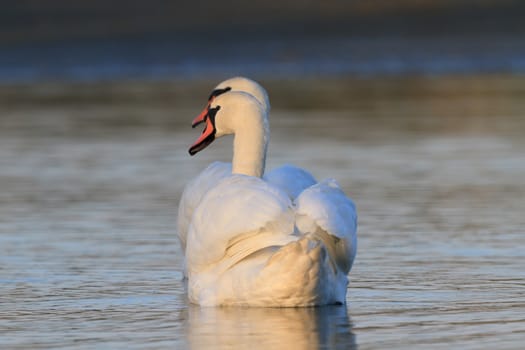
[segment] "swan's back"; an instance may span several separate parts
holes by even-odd
[[[196,273],[216,268],[219,261],[223,262],[228,261],[227,265],[232,266],[245,257],[259,250],[289,242],[294,232],[294,215],[290,199],[281,191],[259,178],[235,174],[224,178],[208,191],[193,213],[192,222],[188,231],[188,241],[186,250],[189,273]]]
[[[327,180],[308,188],[292,203],[286,192],[262,179],[243,175],[226,175],[204,194],[193,212],[187,235],[186,255],[189,281],[188,289],[190,301],[202,305],[287,306],[300,306],[345,303],[346,289],[348,283],[347,274],[354,260],[356,248],[356,218],[354,205],[344,194],[333,180]]]

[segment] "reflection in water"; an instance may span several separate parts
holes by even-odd
[[[352,326],[349,319],[346,306],[330,306],[314,308],[206,308],[190,305],[187,331],[188,342],[191,349],[257,349],[317,349],[321,348],[340,349],[352,349],[357,348],[355,336],[352,332]]]

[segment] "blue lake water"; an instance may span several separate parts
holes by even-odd
[[[220,140],[196,157],[188,157],[187,147],[199,133],[188,126],[194,116],[201,108],[212,84],[179,87],[177,82],[115,83],[111,86],[68,84],[2,86],[0,94],[0,347],[8,349],[76,348],[80,349],[149,348],[232,349],[403,348],[520,349],[525,337],[525,228],[525,131],[523,79],[479,76],[472,78],[431,78],[423,80],[346,80],[333,86],[321,80],[309,86],[320,101],[310,99],[308,108],[286,104],[297,97],[300,85],[283,96],[281,83],[267,84],[275,96],[271,119],[272,134],[268,167],[289,162],[309,169],[317,178],[335,177],[357,204],[359,215],[359,250],[350,278],[346,306],[299,309],[198,308],[187,303],[181,271],[181,256],[175,230],[177,204],[184,184],[213,160],[227,160],[231,155],[231,139]],[[343,106],[326,107],[323,98],[332,91],[363,91],[357,96],[349,95]],[[182,93],[170,98],[170,90]]]

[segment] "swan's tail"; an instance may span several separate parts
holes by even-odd
[[[272,255],[265,265],[260,276],[260,281],[267,281],[262,288],[268,288],[268,294],[280,298],[276,303],[285,306],[288,302],[291,306],[304,305],[318,305],[338,303],[344,303],[344,299],[347,282],[346,275],[342,275],[335,267],[330,255],[330,251],[321,238],[314,235],[307,235],[282,247]]]
[[[331,267],[334,271],[334,273],[339,272],[346,274],[350,271],[354,258],[352,250],[352,244],[345,237],[341,238],[335,235],[329,233],[312,221],[309,226],[312,229],[305,232],[301,232],[304,238],[312,242],[317,242],[324,247],[328,257],[328,261]],[[303,218],[303,220],[308,220],[308,218]]]

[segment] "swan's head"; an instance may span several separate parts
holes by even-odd
[[[209,96],[206,108],[192,121],[192,127],[194,128],[202,123],[206,124],[204,131],[199,138],[190,148],[189,153],[193,155],[205,148],[217,137],[231,133],[231,127],[225,125],[225,118],[222,116],[217,124],[217,113],[222,108],[225,101],[228,108],[237,104],[242,104],[242,100],[246,100],[246,96],[239,96],[239,93],[252,97],[252,104],[254,99],[261,109],[267,115],[270,109],[270,105],[268,95],[265,89],[258,83],[250,79],[243,77],[233,77],[222,82],[215,87]],[[225,115],[232,116],[232,113],[222,111],[220,115]],[[225,96],[234,96],[230,98],[225,98]],[[223,100],[218,104],[217,100]]]
[[[210,96],[210,99],[229,91],[239,91],[247,93],[253,96],[261,105],[264,110],[269,114],[270,108],[269,98],[265,89],[258,83],[250,79],[243,77],[233,77],[222,82],[215,87]]]
[[[250,94],[242,91],[235,91],[229,90],[211,96],[205,109],[193,121],[192,128],[204,123],[205,127],[201,135],[192,145],[189,150],[190,155],[194,155],[205,148],[217,138],[229,134],[234,134],[242,130],[244,134],[253,132],[255,134],[261,133],[265,139],[268,132],[267,112],[260,101]],[[264,138],[262,142],[267,142]],[[214,92],[219,90],[215,88]]]
[[[230,92],[244,92],[254,97],[258,102],[263,110],[268,114],[270,110],[269,98],[265,89],[258,83],[250,79],[243,77],[233,77],[222,82],[214,88],[209,96],[206,108],[193,120],[192,127],[194,127],[205,122],[205,117],[206,111],[217,97]]]

